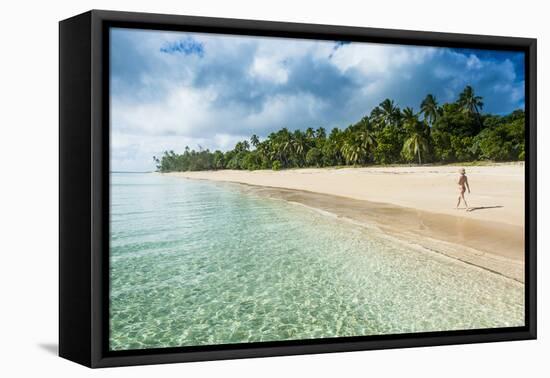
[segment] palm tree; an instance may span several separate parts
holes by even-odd
[[[317,139],[321,139],[322,140],[326,139],[326,131],[324,127],[320,127],[315,131],[315,135]]]
[[[403,146],[403,150],[402,150],[404,154],[410,157],[417,155],[419,164],[422,164],[421,155],[428,151],[428,142],[423,133],[417,131],[412,133],[410,137],[406,140]]]
[[[480,112],[482,110],[484,103],[483,105],[482,97],[475,95],[474,89],[468,84],[460,94],[457,102],[464,112],[466,112],[475,116],[478,122],[480,130],[482,126]]]
[[[363,118],[354,125],[353,125],[352,129],[355,130],[367,130],[371,131],[372,129],[372,125],[371,121],[368,116],[364,116]]]
[[[418,121],[418,115],[414,113],[413,109],[409,107],[406,107],[403,111],[402,115],[405,126],[411,130],[414,130],[416,125]]]
[[[405,155],[410,157],[417,156],[420,164],[422,160],[420,156],[428,150],[428,141],[426,137],[426,124],[418,120],[418,114],[415,114],[413,108],[408,107],[403,110],[403,120],[405,128],[410,135],[403,145],[402,151]]]
[[[358,138],[352,137],[345,141],[342,147],[341,152],[345,159],[348,164],[355,164],[364,159],[367,153],[366,149],[364,147]]]
[[[286,167],[290,156],[292,155],[292,135],[286,127],[274,133],[270,134],[268,138],[271,147],[270,150],[270,159],[273,161],[278,160]]]
[[[280,138],[282,146],[281,147],[283,152],[290,154],[292,153],[292,135],[288,129],[287,128],[283,128],[281,133],[281,137]]]
[[[342,149],[344,138],[344,132],[337,127],[333,127],[331,131],[325,144],[324,145],[325,150],[324,153],[326,157],[330,160],[332,165],[337,165],[345,163],[342,158]]]
[[[366,148],[368,152],[369,151],[377,144],[374,136],[372,132],[368,130],[363,130],[356,133],[357,137],[364,148]]]
[[[393,100],[385,99],[378,107],[374,108],[371,114],[373,118],[379,125],[383,127],[391,125],[396,124],[400,116],[400,112],[399,108],[395,105]]]
[[[268,140],[264,140],[263,142],[259,142],[256,148],[257,151],[262,155],[267,157],[269,155],[269,151],[271,147],[271,145]]]
[[[306,135],[299,130],[296,130],[292,136],[291,144],[293,153],[297,159],[299,165],[302,165],[305,159],[305,153],[308,146],[308,143],[306,139]]]
[[[238,142],[236,144],[234,150],[237,152],[241,152],[248,151],[249,147],[249,145],[248,141],[244,140],[246,141]]]
[[[428,94],[424,100],[422,101],[420,110],[423,115],[425,120],[432,126],[437,119],[439,114],[439,110],[438,105],[436,98],[432,94]]]
[[[260,142],[258,136],[255,134],[253,134],[250,139],[251,144],[256,148],[258,147],[256,146],[258,146]]]
[[[344,157],[349,164],[356,164],[360,162],[365,162],[367,158],[369,153],[376,143],[373,134],[368,130],[365,129],[360,131],[353,133],[346,138],[342,146],[341,152]]]

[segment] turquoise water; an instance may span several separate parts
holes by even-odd
[[[188,180],[152,174],[112,174],[110,283],[110,346],[112,350],[284,340],[514,326],[524,325],[523,285],[500,276],[430,252],[420,251],[387,238],[377,232],[324,215],[300,206],[243,192],[237,185]]]

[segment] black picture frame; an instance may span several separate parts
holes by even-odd
[[[185,16],[93,10],[59,22],[59,268],[59,356],[90,367],[102,367],[318,353],[534,339],[536,335],[536,58],[536,39],[381,29],[357,27]],[[323,339],[120,351],[108,351],[109,229],[109,46],[108,29],[113,26],[132,28],[189,31],[229,34],[339,40],[518,51],[525,52],[526,119],[525,174],[525,326],[519,327]]]

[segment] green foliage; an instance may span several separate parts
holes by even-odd
[[[519,118],[507,123],[506,119],[500,124],[492,128],[485,128],[480,134],[476,136],[476,141],[479,145],[481,159],[485,159],[499,161],[523,160],[525,156],[525,134],[524,119]]]
[[[404,158],[410,161],[417,159],[419,164],[422,164],[422,157],[425,157],[429,150],[428,140],[423,134],[419,132],[414,132],[405,142],[402,150]]]
[[[275,171],[277,171],[281,169],[281,165],[280,161],[276,160],[277,161],[274,161],[272,165],[272,169]]]
[[[242,165],[242,169],[253,170],[257,170],[262,168],[262,161],[261,157],[259,153],[255,151],[252,151],[244,156],[242,162],[241,167]]]
[[[165,151],[161,158],[152,157],[159,172],[229,169],[247,170],[268,169],[278,170],[286,168],[376,164],[391,164],[405,162],[425,163],[429,161],[447,163],[485,160],[504,161],[524,160],[525,156],[525,115],[523,110],[517,110],[504,116],[481,113],[483,102],[481,97],[477,96],[472,88],[467,86],[456,101],[439,106],[435,97],[429,93],[421,103],[419,114],[409,107],[402,110],[390,99],[386,99],[356,123],[342,129],[335,127],[328,134],[324,127],[313,128],[309,127],[292,131],[284,127],[270,134],[263,140],[255,134],[248,140],[239,141],[231,151],[190,150],[187,146],[182,154],[177,154],[173,151]]]
[[[376,133],[375,138],[376,142],[376,146],[373,152],[373,161],[379,164],[392,164],[401,162],[401,152],[405,137],[405,131],[394,126],[388,126]]]
[[[439,115],[439,109],[438,104],[436,98],[432,94],[428,94],[425,99],[421,102],[420,110],[424,117],[424,119],[429,125],[433,125],[436,120],[438,119]]]
[[[434,124],[432,129],[443,131],[454,135],[467,136],[471,136],[475,135],[478,129],[476,122],[472,114],[463,112],[461,107],[456,103],[449,103],[442,106],[440,115]]]
[[[315,147],[309,150],[306,155],[306,162],[308,166],[312,166],[319,167],[321,166],[322,162],[323,155],[321,150]]]
[[[450,137],[451,150],[454,154],[455,160],[460,162],[471,161],[476,159],[475,151],[473,143],[473,137],[467,136],[463,137],[452,135]]]
[[[455,154],[451,147],[451,140],[452,134],[445,131],[432,129],[431,136],[433,145],[434,159],[436,161],[444,163],[448,163],[456,161]]]
[[[344,143],[341,150],[347,165],[348,164],[354,165],[360,163],[364,163],[366,160],[368,151],[363,145],[355,132]]]
[[[395,125],[399,123],[401,118],[401,113],[399,108],[394,104],[393,100],[386,99],[371,111],[370,119],[375,126],[375,129],[379,130],[383,128],[391,125]]]

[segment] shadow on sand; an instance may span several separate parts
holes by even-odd
[[[499,208],[503,208],[504,206],[499,205],[497,206],[489,206],[471,207],[466,210],[466,211],[470,212],[479,210],[490,209]]]

